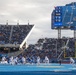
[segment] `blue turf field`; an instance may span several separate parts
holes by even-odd
[[[46,64],[48,65],[44,64],[36,65],[37,64],[30,65],[32,64],[28,64],[24,65],[0,65],[0,75],[76,75],[76,67],[70,64],[61,64],[63,65],[55,64]]]

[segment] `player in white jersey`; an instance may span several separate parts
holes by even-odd
[[[40,57],[38,55],[37,60],[37,65],[41,64],[40,63]]]
[[[45,58],[45,63],[49,63],[49,59],[46,55]]]
[[[73,64],[76,62],[74,60],[71,56],[70,58],[70,63]]]
[[[9,64],[14,65],[15,63],[14,64],[14,59],[12,55],[9,60]]]
[[[2,57],[1,64],[8,64],[7,59],[6,61],[6,57]]]
[[[23,57],[22,57],[21,61],[22,59],[22,64],[25,64],[26,63],[26,59],[27,58]]]
[[[18,64],[18,57],[15,57],[13,60],[14,65],[15,64]]]
[[[2,61],[5,61],[6,58],[4,57],[2,57]]]

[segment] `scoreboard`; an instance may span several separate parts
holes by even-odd
[[[54,26],[56,26],[61,27],[62,25],[62,7],[55,7],[55,10],[53,12],[53,20],[54,22],[53,21]]]
[[[51,15],[51,28],[54,29],[71,29],[76,30],[76,3],[74,2],[75,3],[71,3],[64,6],[56,6]]]

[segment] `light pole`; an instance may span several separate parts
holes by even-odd
[[[57,57],[57,38],[56,40],[56,59]]]

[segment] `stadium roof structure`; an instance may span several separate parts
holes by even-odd
[[[25,25],[20,24],[18,25],[12,25],[4,24],[0,24],[0,47],[17,47],[22,48],[25,43],[26,45],[26,42],[29,36],[34,28],[34,26],[35,25],[31,24],[28,23],[27,25],[23,24]]]

